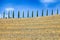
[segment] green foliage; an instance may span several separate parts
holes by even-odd
[[[5,18],[5,10],[3,13],[3,18]]]
[[[58,8],[57,10],[57,16],[58,14]]]
[[[12,16],[14,19],[14,10]]]
[[[33,10],[32,13],[32,18],[34,14],[33,15]]]
[[[28,9],[27,16],[28,18],[29,16],[29,11]]]
[[[48,9],[46,15],[47,17],[48,15]]]
[[[53,9],[52,11],[52,16],[53,14]]]
[[[10,10],[8,13],[8,18],[10,18]]]
[[[44,12],[43,14],[44,10],[42,10],[42,17],[44,14]]]
[[[38,9],[37,11],[37,18],[38,16]]]
[[[20,18],[20,12],[18,10],[18,18]]]
[[[23,19],[24,17],[24,10],[23,12]]]

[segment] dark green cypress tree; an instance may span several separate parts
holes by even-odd
[[[57,16],[58,14],[58,8],[57,10]]]
[[[20,12],[18,10],[18,18],[20,18]]]
[[[46,16],[48,16],[48,8],[47,11]]]
[[[52,16],[53,14],[53,8],[52,10]]]
[[[10,10],[8,13],[8,18],[10,18]]]
[[[29,11],[28,9],[27,16],[28,18],[29,16]]]
[[[14,10],[12,16],[14,19]]]
[[[33,10],[32,13],[32,18],[34,14],[33,15]]]
[[[38,9],[37,11],[37,18],[38,16]]]
[[[23,19],[24,17],[24,10],[23,12]]]
[[[42,10],[42,17],[44,13],[44,10]]]
[[[3,18],[5,18],[5,10],[3,13]]]

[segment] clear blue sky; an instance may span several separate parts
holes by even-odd
[[[39,10],[39,17],[41,15],[41,10],[44,9],[45,12],[44,12],[44,15],[46,13],[46,9],[49,9],[49,15],[50,15],[51,11],[53,9],[55,14],[56,13],[56,10],[57,8],[59,9],[59,13],[60,13],[60,0],[0,0],[0,17],[3,11],[7,11],[5,10],[6,8],[14,8],[14,11],[15,11],[15,15],[17,17],[17,10],[21,11],[21,17],[22,17],[22,12],[23,10],[25,11],[25,18],[27,16],[26,14],[27,14],[27,10],[29,10],[30,11],[30,15],[32,10],[34,11],[34,15],[36,15],[36,10]],[[7,14],[6,15],[7,15]],[[31,16],[31,15],[30,16]]]

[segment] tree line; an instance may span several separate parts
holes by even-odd
[[[36,13],[36,17],[39,17],[39,11],[37,9]],[[29,9],[27,12],[27,18],[29,18],[30,17],[29,14]],[[15,18],[15,15],[13,14],[15,14],[13,10],[12,14],[12,18]],[[20,11],[18,11],[18,13],[17,17],[20,18]],[[44,10],[42,10],[41,16],[44,16]],[[33,17],[34,17],[34,11],[30,12],[32,13],[31,17]],[[48,10],[47,8],[46,15],[47,17],[49,13],[48,14]],[[5,18],[5,12],[3,12],[3,18]],[[8,12],[8,18],[10,18],[10,12]],[[51,15],[54,15],[53,10],[51,11]],[[24,18],[24,11],[21,13],[23,13],[22,18]],[[56,13],[58,16],[59,12],[58,14],[58,10],[57,8],[57,13]]]

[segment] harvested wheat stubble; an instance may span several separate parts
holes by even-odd
[[[48,16],[44,17],[32,18],[28,18],[14,19],[0,19],[0,40],[60,40],[60,15],[55,15],[57,16]]]

